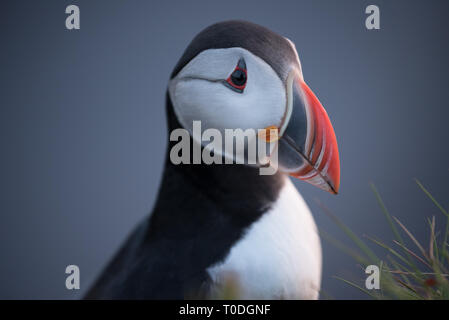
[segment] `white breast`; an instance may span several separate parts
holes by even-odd
[[[233,286],[237,288],[238,298],[247,299],[318,299],[321,277],[321,245],[314,220],[307,205],[288,178],[278,199],[270,211],[266,213],[246,231],[245,235],[231,250],[225,261],[208,269],[209,274],[214,282],[213,295],[228,287],[230,280]]]

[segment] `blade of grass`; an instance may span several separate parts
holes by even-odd
[[[385,216],[394,234],[394,235],[399,242],[403,244],[404,243],[402,238],[396,227],[393,222],[392,218],[383,201],[377,189],[373,183],[371,183],[370,186],[381,208],[381,209]]]
[[[384,268],[384,264],[383,260],[381,260],[379,265],[380,275],[380,292],[382,296],[384,295],[382,283],[383,282],[385,281],[385,277],[383,273],[385,269]],[[387,280],[388,281],[390,279],[387,279]],[[388,266],[385,267],[388,268]],[[387,277],[389,278],[391,277]]]
[[[404,287],[410,291],[411,291],[411,294],[415,294],[413,296],[417,298],[421,298],[420,297],[417,292],[412,286],[397,278],[396,277],[396,281]]]
[[[390,268],[387,262],[380,261],[367,245],[350,229],[345,225],[322,204],[317,202],[323,210],[365,254],[375,263],[380,264],[382,290],[374,292],[367,290],[352,282],[339,277],[334,277],[376,299],[388,298],[411,299],[449,299],[449,286],[448,273],[444,267],[447,260],[449,264],[449,248],[448,244],[449,230],[449,216],[447,212],[423,186],[419,181],[415,179],[421,189],[448,218],[444,235],[444,241],[438,243],[441,237],[437,237],[435,218],[427,219],[430,229],[430,237],[427,252],[414,236],[397,218],[390,215],[377,190],[373,184],[370,185],[395,236],[394,243],[400,247],[404,252],[398,252],[382,242],[364,235],[369,240],[387,250],[393,257],[386,255],[394,269]],[[417,247],[420,250],[416,253],[406,247],[395,223],[402,229]],[[433,272],[421,272],[422,266],[416,267],[417,260]],[[347,246],[346,251],[357,257],[357,261],[362,260],[360,255],[351,251]],[[432,279],[436,280],[435,285],[428,281]],[[410,270],[398,261],[410,267]],[[424,257],[418,256],[419,252]]]
[[[375,295],[368,291],[369,290],[364,289],[356,284],[343,278],[337,276],[333,276],[333,278],[337,279],[344,282],[357,289],[361,291],[375,299],[379,299],[379,297]]]
[[[395,240],[394,241],[395,243],[400,246],[406,251],[408,252],[421,262],[427,266],[431,269],[433,268],[427,263],[427,262],[412,251]]]
[[[373,183],[370,184],[370,185],[373,192],[380,206],[383,213],[386,218],[395,237],[402,245],[404,245],[404,241],[394,223],[392,219],[392,217],[385,205],[382,198],[377,190],[377,189]],[[415,265],[412,257],[407,251],[406,253],[407,259],[408,259],[411,265],[414,269],[418,269],[416,265]]]
[[[414,273],[408,272],[407,272],[399,270],[391,270],[387,272],[389,272],[395,274],[402,274],[407,275],[411,275]],[[441,274],[433,272],[424,272],[421,274],[426,275],[438,275],[438,274],[444,277],[449,277],[449,274]]]
[[[417,184],[421,189],[431,200],[439,209],[444,215],[449,218],[449,214],[437,201],[431,194],[421,183],[418,179],[415,178],[415,181]]]
[[[432,263],[434,263],[435,259],[434,252],[434,246],[435,228],[435,216],[432,216],[432,221],[429,221],[431,233],[430,237],[429,246],[429,257]]]
[[[424,249],[409,230],[395,217],[393,217],[395,220],[401,227],[415,244],[421,252],[422,255],[428,260],[429,260],[426,253]]]
[[[449,234],[449,214],[439,203],[431,194],[422,184],[419,180],[415,178],[415,181],[420,188],[435,205],[447,218],[446,226],[443,238],[443,255],[445,255],[447,251],[447,250],[444,244],[446,245]]]
[[[366,236],[367,238],[376,244],[387,250],[392,254],[402,261],[414,270],[416,272],[410,272],[410,273],[417,281],[422,280],[416,275],[422,275],[422,274],[419,270],[414,263],[410,263],[410,261],[405,258],[395,250],[382,242],[370,237]],[[411,271],[403,266],[401,267],[407,271]],[[404,250],[407,254],[411,256],[410,253],[409,254],[407,250]],[[395,261],[391,259],[390,259],[390,261]],[[398,264],[397,262],[394,263]]]
[[[392,258],[389,255],[388,257],[393,266],[398,270],[405,270],[405,272],[409,272],[409,270],[405,267],[400,264]],[[412,284],[410,280],[407,276],[408,274],[401,273],[400,275],[404,282],[411,287],[412,287]],[[417,278],[415,274],[410,274],[413,278]],[[389,272],[393,272],[393,270],[389,270]]]
[[[394,261],[395,268],[396,266],[398,270],[404,270],[402,271],[409,273],[407,274],[411,276],[417,281],[421,281],[422,279],[423,273],[418,269],[416,269],[412,270],[408,268],[400,263],[396,261],[391,258],[390,261]]]
[[[316,201],[321,208],[340,228],[367,256],[373,263],[377,263],[379,260],[376,256],[362,240],[349,228],[338,219],[327,207],[318,200],[316,200]]]
[[[328,233],[321,229],[319,231],[320,236],[327,240],[330,243],[336,247],[344,253],[345,253],[351,257],[359,263],[366,265],[368,265],[369,261],[354,250],[350,248],[344,244],[340,241],[333,237]]]
[[[415,295],[406,288],[402,286],[398,285],[398,278],[392,274],[388,273],[390,269],[386,262],[384,268],[382,263],[381,284],[381,290],[383,297],[395,297],[401,299],[407,298],[408,299],[412,298],[416,298]],[[385,292],[387,292],[387,296],[383,294]]]
[[[385,249],[398,258],[410,266],[412,266],[409,261],[402,256],[396,251],[387,245],[377,240],[366,235],[365,236],[366,238],[371,241]]]

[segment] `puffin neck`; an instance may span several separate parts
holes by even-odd
[[[199,191],[203,191],[204,195],[219,203],[225,209],[229,201],[236,203],[240,203],[246,207],[258,211],[264,209],[276,200],[284,182],[285,176],[279,172],[273,175],[260,175],[259,168],[241,164],[183,164],[175,165],[171,163],[169,156],[171,148],[178,142],[169,141],[166,156],[165,171],[172,171],[179,175],[186,177],[193,187]],[[167,93],[166,107],[169,135],[172,130],[182,127],[175,115],[172,103]],[[194,141],[190,136],[190,145],[192,149]],[[248,199],[252,201],[252,204],[248,203]]]

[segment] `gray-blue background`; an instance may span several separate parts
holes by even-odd
[[[305,78],[327,109],[337,134],[341,159],[341,195],[332,196],[299,181],[294,182],[313,210],[318,226],[339,239],[346,239],[342,233],[317,206],[314,199],[319,199],[360,235],[367,234],[390,240],[392,236],[369,188],[370,180],[376,184],[391,211],[426,243],[428,234],[425,218],[432,215],[442,217],[412,181],[418,177],[445,206],[449,206],[449,152],[448,148],[449,50],[448,1],[245,1],[74,1],[2,1],[0,5],[0,200],[0,298],[78,298],[80,293],[65,289],[65,265],[75,264],[81,267],[81,294],[85,290],[130,231],[151,210],[160,180],[167,138],[164,108],[165,91],[170,72],[193,36],[206,26],[218,21],[237,18],[256,22],[288,37],[296,43],[303,66]],[[362,294],[331,276],[336,275],[358,278],[364,275],[355,262],[324,240],[323,289],[334,298],[364,298]],[[365,6],[375,3],[381,9],[381,31],[369,31],[364,28]],[[79,4],[81,12],[81,31],[65,30],[65,7],[70,4]],[[438,219],[439,229],[443,229],[443,219]]]

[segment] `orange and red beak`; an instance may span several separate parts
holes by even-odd
[[[295,74],[289,76],[287,83],[287,90],[288,108],[284,125],[280,132],[281,138],[279,141],[278,159],[280,169],[295,177],[310,183],[322,189],[332,193],[337,194],[339,189],[340,179],[340,165],[338,148],[335,133],[327,113],[316,96],[303,80],[302,78]]]

